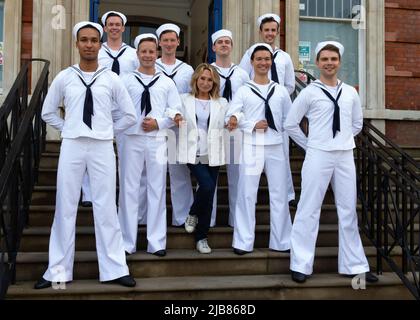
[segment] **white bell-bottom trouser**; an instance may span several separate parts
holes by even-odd
[[[307,275],[312,274],[316,243],[319,227],[320,211],[330,181],[334,193],[339,221],[339,239],[338,270],[339,274],[359,274],[369,271],[369,266],[364,251],[358,228],[358,220],[356,210],[357,193],[356,186],[356,173],[354,161],[353,150],[337,151],[325,151],[308,148],[306,154],[302,170],[302,189],[292,230],[291,241],[291,256],[290,269]]]
[[[269,248],[275,250],[281,251],[290,249],[290,235],[292,226],[287,197],[287,167],[282,144],[274,145],[254,145],[244,144],[242,152],[242,162],[240,165],[239,186],[235,211],[234,224],[233,247],[242,250],[249,251],[253,250],[255,237],[256,211],[256,202],[260,179],[263,169],[267,175],[270,203],[270,229]]]
[[[144,135],[125,135],[121,156],[121,173],[119,203],[119,218],[123,235],[125,250],[130,253],[134,253],[136,249],[139,215],[141,179],[144,168],[146,169],[147,184],[146,188],[147,192],[147,239],[148,241],[147,252],[152,253],[161,250],[166,249],[166,171],[167,166],[166,151],[166,137],[152,137]]]
[[[83,177],[86,171],[89,175],[92,197],[95,234],[99,268],[100,281],[109,281],[130,274],[126,262],[122,235],[117,215],[115,196],[116,192],[116,163],[112,140],[107,141],[88,138],[79,138],[75,139],[63,139],[60,151],[57,179],[56,209],[50,237],[49,252],[49,266],[43,277],[48,281],[59,282],[73,281],[73,270],[75,247],[75,236],[77,211]]]

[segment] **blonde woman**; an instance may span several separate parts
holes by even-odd
[[[213,66],[203,63],[198,66],[192,77],[191,83],[192,93],[181,95],[182,101],[182,110],[173,118],[180,130],[180,137],[178,158],[181,163],[185,163],[196,178],[199,186],[184,227],[189,234],[195,232],[196,248],[201,253],[210,253],[211,249],[208,244],[207,239],[211,218],[213,199],[220,166],[225,164],[224,127],[225,114],[227,110],[227,101],[219,96],[220,86],[220,77]]]

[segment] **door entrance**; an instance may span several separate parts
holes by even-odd
[[[177,52],[177,58],[184,61],[195,67],[201,62],[214,61],[214,57],[211,47],[211,33],[222,28],[222,8],[223,0],[202,0],[198,1],[190,0],[167,0],[152,2],[145,0],[126,0],[122,3],[117,0],[90,0],[90,19],[94,22],[100,22],[100,17],[106,12],[112,10],[122,12],[127,16],[128,20],[123,38],[124,42],[132,45],[136,36],[143,33],[154,33],[159,26],[165,23],[173,23],[177,25],[181,28],[181,34],[180,36],[181,44]]]

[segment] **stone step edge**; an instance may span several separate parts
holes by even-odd
[[[298,284],[292,281],[289,274],[275,275],[257,275],[235,276],[203,276],[171,277],[137,278],[137,285],[133,288],[126,288],[118,285],[101,283],[97,280],[76,280],[66,285],[66,290],[55,290],[51,288],[40,290],[33,290],[34,281],[30,281],[20,282],[9,287],[7,297],[40,296],[38,297],[55,295],[60,296],[84,294],[92,294],[103,295],[119,293],[123,294],[138,293],[170,292],[201,291],[242,290],[246,289],[251,290],[267,289],[278,290],[291,288],[295,289],[326,288],[348,287],[349,290],[353,290],[351,284],[352,279],[341,276],[335,273],[329,273],[327,274],[314,274],[305,284]],[[393,273],[384,273],[378,276],[379,280],[376,284],[367,284],[367,289],[376,287],[379,288],[389,286],[402,286],[401,280]]]
[[[49,235],[50,233],[51,227],[30,227],[29,229],[25,229],[23,233],[24,236]],[[94,235],[94,226],[77,226],[76,229],[76,234],[85,235]],[[321,224],[319,228],[319,232],[338,232],[338,224]],[[233,232],[233,228],[225,226],[217,226],[210,229],[209,233],[220,233]],[[188,235],[183,227],[177,227],[167,226],[167,233],[184,233]],[[265,232],[269,231],[270,225],[256,225],[255,232]],[[146,233],[146,227],[144,226],[139,227],[139,232]]]
[[[25,229],[23,233],[24,236],[30,236],[43,235],[50,234],[51,227],[30,227],[29,229]],[[94,226],[80,226],[76,228],[76,234],[85,235],[94,235]],[[320,224],[319,228],[319,232],[338,232],[338,224]],[[209,233],[220,233],[233,232],[233,228],[224,226],[217,226],[210,229]],[[183,233],[187,234],[183,227],[175,227],[167,226],[167,233]],[[269,231],[270,225],[256,225],[255,232],[265,232]],[[144,226],[139,227],[139,231],[143,233],[146,232],[146,227]],[[416,223],[415,226],[415,231],[420,231],[420,224]]]
[[[234,254],[231,248],[213,249],[212,254],[200,254],[194,249],[168,249],[166,257],[157,257],[143,251],[127,256],[127,262],[150,261],[160,262],[165,261],[186,261],[201,260],[205,261],[212,260],[235,260],[239,259],[243,260],[266,259],[289,259],[289,253],[276,252],[267,248],[255,248],[253,252],[242,256]],[[48,263],[48,252],[19,252],[17,258],[18,268],[24,264],[43,263]],[[97,256],[96,251],[75,251],[75,262],[97,262]],[[316,247],[315,258],[320,258],[337,257],[338,253],[338,247]],[[376,247],[364,247],[365,253],[369,257],[376,257]],[[396,248],[392,251],[391,256],[401,256],[402,252],[402,248]]]

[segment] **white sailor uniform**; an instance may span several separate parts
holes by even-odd
[[[175,163],[176,157],[172,159],[168,165],[170,180],[171,199],[172,207],[172,225],[176,226],[180,226],[184,224],[189,212],[191,206],[193,202],[193,193],[189,168],[182,164]],[[191,92],[190,83],[194,71],[191,66],[177,59],[174,65],[170,65],[164,64],[160,58],[156,62],[156,68],[174,81],[179,93],[180,94],[189,93]],[[174,127],[171,129],[178,138],[178,128]],[[176,155],[176,152],[171,152],[175,155]]]
[[[124,132],[124,142],[122,150],[121,167],[121,179],[119,203],[119,218],[123,235],[126,252],[132,253],[136,252],[139,197],[140,179],[141,173],[146,167],[147,177],[147,238],[148,242],[147,251],[151,253],[166,249],[166,232],[167,228],[166,217],[166,182],[167,160],[166,156],[167,146],[166,130],[175,124],[165,113],[170,109],[181,110],[181,101],[174,82],[160,72],[156,72],[154,76],[147,76],[136,71],[129,74],[124,75],[122,79],[132,99],[137,112],[138,122]],[[141,124],[146,116],[156,119],[160,129],[151,132],[143,131]],[[147,109],[142,110],[142,98],[145,86],[149,87],[151,109],[150,113]]]
[[[358,229],[356,207],[356,175],[353,152],[355,146],[354,137],[361,131],[363,124],[363,116],[359,96],[354,88],[341,82],[336,88],[328,87],[318,80],[302,91],[295,101],[287,118],[285,127],[291,137],[306,150],[306,154],[302,170],[302,190],[293,226],[291,240],[291,256],[290,269],[307,275],[312,275],[316,241],[318,231],[321,206],[330,181],[333,189],[339,220],[339,244],[338,271],[342,274],[359,274],[369,271],[369,266],[363,248]],[[340,129],[333,138],[333,117],[335,105],[323,90],[329,93],[334,100],[338,100],[340,123]],[[301,120],[305,115],[308,119],[310,127],[309,136],[305,136],[299,126]]]
[[[101,67],[94,73],[82,72],[78,66],[73,66],[59,73],[52,83],[42,109],[42,119],[60,132],[63,139],[60,151],[57,180],[56,208],[49,246],[49,266],[43,277],[47,280],[62,282],[72,281],[75,244],[75,228],[78,204],[83,176],[87,169],[91,186],[100,281],[109,281],[129,274],[126,262],[122,235],[118,220],[115,197],[116,193],[116,169],[113,142],[114,133],[121,132],[137,121],[133,104],[119,77],[108,69]],[[88,90],[86,86],[89,86],[93,97],[93,115],[89,117],[91,129],[84,121],[84,105]],[[113,125],[112,110],[113,105],[118,108],[121,118]],[[66,113],[65,121],[58,116],[58,106],[63,101]]]
[[[124,42],[119,50],[114,50],[110,49],[107,43],[103,43],[98,55],[98,61],[101,66],[106,67],[112,70],[114,63],[115,58],[118,62],[119,75],[136,70],[139,65],[136,50],[126,44]],[[86,173],[83,178],[82,189],[82,201],[91,201],[91,195],[89,183],[89,178]],[[122,140],[120,136],[116,136],[117,148],[118,154],[121,147]],[[141,193],[145,195],[145,191]]]
[[[234,223],[235,208],[237,200],[237,193],[239,177],[239,165],[242,140],[242,133],[238,130],[229,131],[229,139],[226,144],[227,148],[226,152],[229,156],[228,162],[226,166],[228,182],[229,204],[229,219],[228,224],[233,227]],[[231,68],[222,68],[213,63],[212,65],[215,67],[220,77],[220,96],[226,95],[226,100],[227,98],[229,103],[240,87],[250,80],[248,74],[240,67],[232,63]],[[227,80],[230,80],[230,94],[228,93],[229,89],[226,85]]]
[[[275,68],[277,75],[273,77],[272,71],[269,72],[269,78],[281,85],[285,86],[290,95],[295,91],[295,76],[293,63],[289,54],[282,50],[277,47],[274,51],[274,58]],[[288,143],[283,143],[284,151],[287,161],[289,168],[288,172],[290,172],[287,178],[288,188],[288,201],[295,199],[295,193],[293,184],[293,180],[290,168],[289,149],[289,136],[285,130],[283,139]],[[251,64],[251,55],[252,53],[251,48],[246,51],[243,57],[239,66],[245,70],[249,75],[252,80],[254,77],[254,72],[253,68]]]
[[[280,181],[286,181],[288,168],[283,150],[283,124],[291,104],[289,94],[285,88],[272,81],[266,85],[258,85],[253,81],[249,81],[236,93],[228,111],[226,121],[233,115],[244,114],[239,123],[239,127],[244,133],[244,141],[240,166],[239,185],[234,221],[233,247],[240,250],[249,251],[253,250],[255,235],[255,206],[261,173],[265,171],[268,183],[270,203],[270,232],[269,249],[282,251],[290,249],[290,234],[292,226],[287,197],[287,189]],[[266,132],[254,131],[255,125],[258,121],[267,119],[268,123],[267,110],[271,110],[272,125]],[[265,102],[268,102],[268,108]]]

